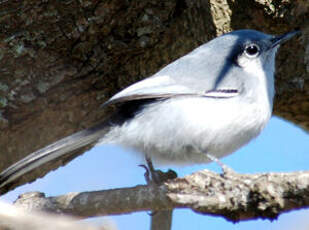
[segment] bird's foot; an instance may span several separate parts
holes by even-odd
[[[138,166],[143,167],[146,171],[144,175],[146,180],[147,184],[152,184],[159,185],[170,179],[173,179],[177,177],[177,176],[176,172],[170,169],[166,172],[164,172],[160,170],[155,170],[153,166],[153,164],[150,158],[146,156],[146,160],[147,166],[145,165],[140,165]]]
[[[212,161],[218,164],[220,167],[222,171],[222,173],[224,177],[228,177],[229,175],[233,175],[237,174],[236,171],[235,171],[231,168],[225,164],[220,161],[219,159],[214,156],[210,154],[206,154],[206,157]]]

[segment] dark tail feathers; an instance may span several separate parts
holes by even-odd
[[[98,142],[108,131],[109,127],[104,123],[103,124],[97,125],[91,128],[83,130],[72,135],[64,138],[35,152],[34,152],[23,159],[17,162],[5,170],[0,174],[0,188],[13,181],[20,177],[26,173],[44,164],[80,148]]]

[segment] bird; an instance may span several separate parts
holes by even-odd
[[[179,164],[183,165],[207,163],[212,159],[220,158],[232,153],[249,142],[260,134],[268,122],[272,114],[275,91],[274,85],[275,59],[278,48],[283,43],[300,33],[298,30],[275,36],[255,30],[244,29],[230,32],[222,35],[198,47],[189,53],[166,66],[153,75],[129,86],[116,94],[102,105],[102,109],[113,106],[117,109],[111,116],[92,127],[78,132],[36,151],[19,161],[0,173],[0,188],[6,186],[32,170],[82,147],[92,144],[115,144],[124,146],[144,155],[148,163],[152,165],[152,160],[157,164]]]

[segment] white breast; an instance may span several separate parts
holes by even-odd
[[[114,143],[120,144],[135,149],[140,152],[146,153],[153,159],[162,163],[184,164],[208,162],[205,152],[221,157],[233,152],[259,134],[271,116],[271,111],[269,107],[262,107],[254,103],[248,104],[248,102],[240,101],[237,97],[228,99],[217,99],[197,97],[183,97],[164,101],[149,105],[144,111],[131,120],[119,127],[115,127],[111,132],[104,137],[103,142]]]

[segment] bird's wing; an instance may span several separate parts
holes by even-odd
[[[236,96],[239,94],[239,90],[235,88],[217,89],[206,90],[204,91],[200,90],[198,91],[183,84],[180,84],[168,76],[166,75],[160,75],[148,78],[147,78],[128,87],[118,93],[111,98],[102,105],[102,107],[113,104],[117,104],[126,102],[131,101],[143,100],[148,99],[165,99],[175,97],[193,96],[213,98],[228,98]]]

